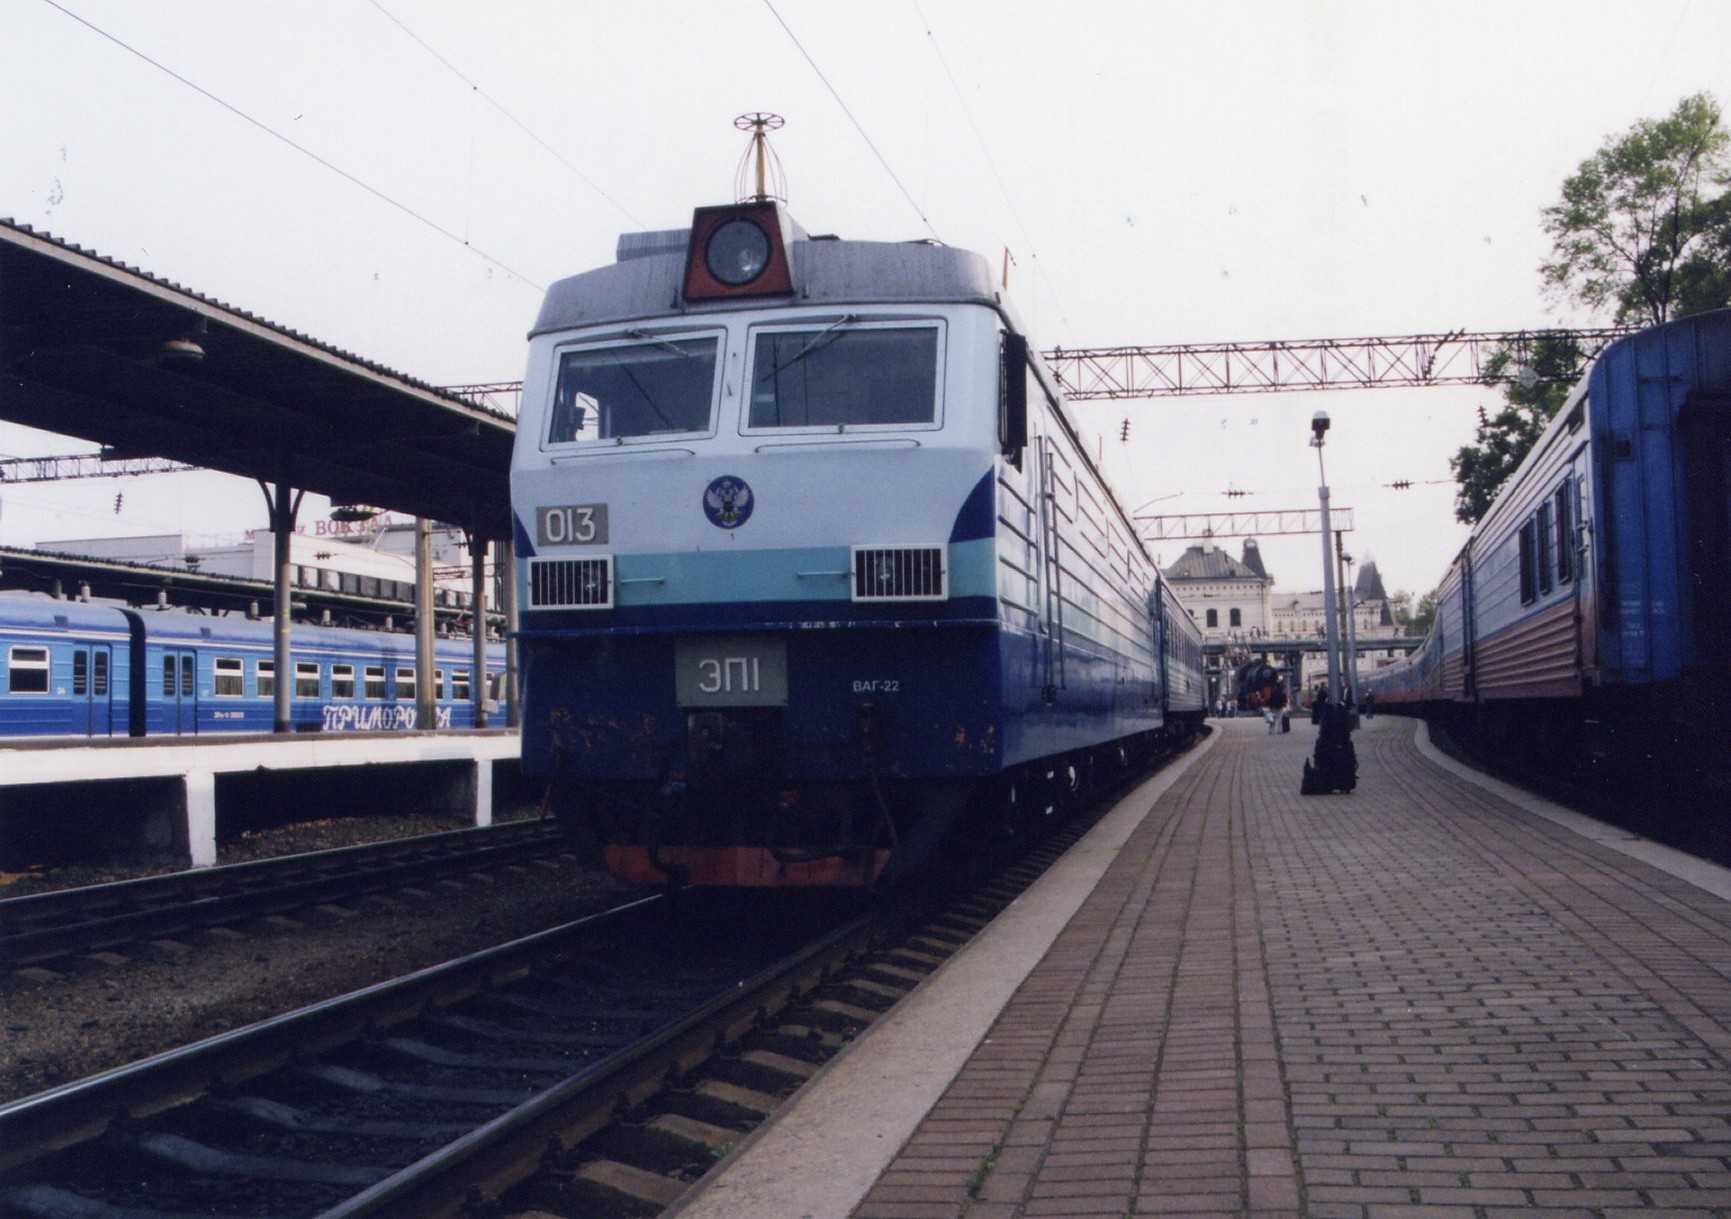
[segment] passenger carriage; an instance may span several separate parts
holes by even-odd
[[[0,595],[0,639],[7,671],[0,692],[0,736],[152,736],[271,731],[274,723],[274,642],[271,622],[170,611],[137,610],[22,594]],[[296,731],[377,731],[415,728],[415,647],[412,635],[299,625],[292,627],[291,719]],[[473,727],[472,650],[468,641],[435,641],[436,728]],[[491,646],[485,695],[500,702],[504,667],[503,647]]]
[[[1548,747],[1601,756],[1619,747],[1695,769],[1723,752],[1722,713],[1731,694],[1731,631],[1731,310],[1720,310],[1641,331],[1604,349],[1468,539],[1439,587],[1437,620],[1419,652],[1374,674],[1362,684],[1383,705],[1406,703],[1449,714],[1499,737],[1543,740]]]

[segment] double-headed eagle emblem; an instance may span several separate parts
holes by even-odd
[[[720,528],[733,529],[743,524],[750,517],[754,504],[754,496],[748,484],[736,476],[720,476],[708,485],[703,497],[704,511],[710,522]]]

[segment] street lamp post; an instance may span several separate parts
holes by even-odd
[[[1318,451],[1320,518],[1324,583],[1324,624],[1329,680],[1328,697],[1320,712],[1320,725],[1314,759],[1306,759],[1300,791],[1304,796],[1335,791],[1350,792],[1356,787],[1356,756],[1350,736],[1350,719],[1342,701],[1340,655],[1340,630],[1335,618],[1336,596],[1334,569],[1337,549],[1331,539],[1328,492],[1322,451],[1330,420],[1326,412],[1319,411],[1313,416],[1311,445]]]
[[[1356,709],[1360,704],[1357,677],[1356,610],[1359,604],[1352,575],[1353,557],[1349,554],[1343,556],[1346,567],[1345,589],[1342,596],[1347,605],[1347,621],[1346,658],[1344,666],[1349,703]]]
[[[1337,703],[1341,701],[1339,642],[1336,627],[1336,596],[1334,574],[1334,544],[1331,537],[1329,505],[1329,494],[1323,462],[1324,436],[1330,425],[1327,413],[1319,410],[1312,418],[1313,437],[1310,443],[1318,452],[1320,517],[1324,583],[1324,619],[1329,703]]]

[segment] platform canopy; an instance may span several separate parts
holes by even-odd
[[[510,537],[509,464],[515,423],[510,418],[229,305],[30,228],[0,220],[0,420],[92,441],[125,456],[159,456],[326,495],[338,502],[370,505],[456,524],[495,538]]]

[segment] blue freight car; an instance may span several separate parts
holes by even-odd
[[[1047,372],[976,254],[937,245],[809,238],[774,201],[698,210],[688,231],[623,236],[616,263],[553,284],[532,333],[512,474],[521,610],[525,773],[553,780],[558,810],[625,878],[726,886],[869,885],[888,867],[917,868],[957,834],[990,834],[1059,803],[1096,768],[1117,766],[1195,728],[1203,710],[1200,639],[1089,455]]]
[[[0,594],[0,648],[4,651],[5,679],[0,688],[0,738],[48,736],[162,736],[271,731],[275,680],[272,628],[270,622],[65,601],[29,594]],[[296,730],[347,732],[416,728],[414,639],[407,635],[296,624],[291,633],[292,722]],[[472,652],[467,641],[439,640],[435,645],[434,687],[437,727],[473,727]],[[499,702],[504,670],[503,648],[491,645],[483,695]]]
[[[1420,650],[1363,682],[1380,706],[1412,706],[1450,719],[1463,729],[1511,746],[1549,751],[1559,762],[1637,757],[1654,770],[1675,774],[1722,765],[1731,645],[1731,312],[1720,310],[1651,328],[1611,344],[1597,359],[1474,530],[1438,587],[1436,622]]]

